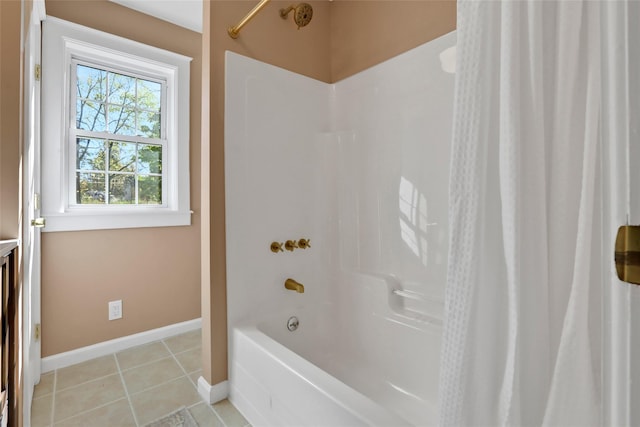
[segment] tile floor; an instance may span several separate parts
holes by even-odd
[[[228,400],[211,405],[205,404],[198,395],[196,385],[201,372],[201,331],[197,330],[92,360],[44,374],[35,389],[32,411],[32,427],[72,426],[93,427],[141,427],[184,406],[188,407],[200,427],[242,427],[249,426],[247,421]]]

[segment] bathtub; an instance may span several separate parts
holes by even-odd
[[[352,318],[346,321],[340,314],[340,308],[330,304],[313,307],[297,307],[264,317],[260,321],[246,322],[234,328],[231,336],[230,379],[230,400],[254,426],[424,426],[437,424],[437,388],[441,327],[408,318],[389,309],[388,301],[381,297],[377,302],[374,298],[363,305],[369,307],[365,317],[351,312]],[[299,321],[298,328],[292,332],[287,329],[287,322],[292,315]],[[349,297],[345,296],[342,304],[349,305]],[[376,296],[375,291],[363,295]]]

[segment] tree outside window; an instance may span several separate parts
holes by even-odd
[[[163,142],[162,127],[163,83],[85,64],[76,63],[75,141],[76,145],[76,204],[148,205],[162,205]]]

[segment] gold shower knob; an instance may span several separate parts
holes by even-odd
[[[270,250],[275,253],[279,252],[283,252],[282,245],[282,243],[277,242],[273,241],[270,246]]]
[[[287,240],[285,243],[285,249],[289,251],[293,251],[296,248],[298,248],[298,245],[296,241],[294,240]]]
[[[298,243],[298,247],[301,249],[311,248],[310,247],[310,239],[299,239]]]

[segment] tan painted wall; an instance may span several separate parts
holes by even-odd
[[[215,1],[205,2],[204,48],[204,63],[211,67],[203,76],[205,80],[210,81],[209,100],[205,100],[203,120],[209,119],[209,135],[203,141],[203,225],[202,256],[203,299],[202,303],[204,376],[212,385],[227,379],[225,259],[224,162],[224,50],[230,50],[326,82],[335,82],[455,29],[455,1],[440,2],[434,1],[311,1],[314,11],[313,21],[306,27],[297,31],[291,18],[284,23],[278,15],[278,9],[289,5],[291,1],[275,1],[270,3],[242,30],[238,39],[234,40],[225,33],[228,26],[235,25],[258,1]],[[388,30],[401,26],[402,30],[390,34]]]
[[[331,79],[336,82],[454,30],[456,25],[456,0],[389,0],[385,1],[355,0],[336,0],[331,3]]]
[[[19,0],[0,0],[0,239],[11,239],[19,237],[19,199],[21,136],[21,71],[22,58],[20,50],[21,24],[21,4]]]
[[[104,0],[46,0],[46,14],[192,57],[190,98],[191,102],[190,143],[191,190],[192,226],[180,227],[49,233],[42,234],[42,354],[47,356],[115,338],[200,317],[200,206],[201,74],[202,62],[201,35]],[[123,320],[107,321],[108,300],[123,299]]]

